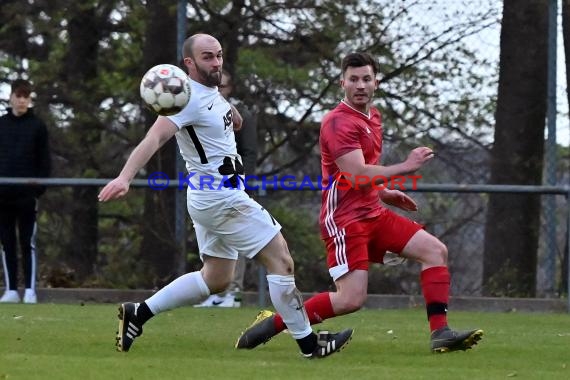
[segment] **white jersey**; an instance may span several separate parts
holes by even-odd
[[[235,191],[236,185],[243,190],[243,167],[241,158],[237,153],[230,105],[219,92],[217,87],[207,87],[191,79],[191,94],[190,101],[180,113],[167,117],[177,126],[178,131],[175,135],[182,156],[186,163],[188,188],[189,197],[198,200],[221,199],[228,195],[227,191]],[[240,174],[242,179],[237,178]]]

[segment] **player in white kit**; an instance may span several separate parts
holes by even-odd
[[[241,115],[220,94],[217,87],[221,80],[223,59],[221,44],[213,37],[206,34],[196,34],[185,40],[183,48],[184,62],[191,80],[191,99],[187,106],[177,115],[166,117],[159,116],[144,138],[132,152],[118,177],[106,185],[99,194],[99,201],[106,201],[124,196],[128,191],[130,183],[138,172],[164,143],[175,135],[188,172],[187,207],[194,225],[203,266],[201,270],[186,274],[176,279],[142,303],[122,303],[119,308],[119,329],[116,343],[118,351],[129,351],[134,339],[142,334],[142,325],[158,313],[178,307],[197,304],[212,294],[224,291],[233,277],[235,263],[239,255],[257,259],[266,267],[270,296],[275,309],[281,315],[291,335],[297,342],[303,355],[308,358],[322,358],[340,350],[352,337],[352,328],[337,333],[313,332],[303,306],[303,300],[295,285],[293,262],[277,221],[261,206],[245,193],[243,183],[243,166],[236,150],[234,130],[241,126]]]

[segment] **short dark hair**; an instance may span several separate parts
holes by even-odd
[[[12,82],[11,87],[11,92],[14,94],[23,95],[27,97],[29,97],[32,91],[32,86],[30,82],[24,79],[17,79]]]
[[[364,52],[355,52],[347,55],[343,58],[341,65],[342,74],[344,75],[348,67],[361,67],[370,65],[372,67],[374,74],[378,73],[379,69],[377,61],[373,57],[373,56],[368,53]]]

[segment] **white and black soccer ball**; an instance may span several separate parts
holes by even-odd
[[[153,67],[146,72],[143,77],[140,84],[140,95],[145,105],[151,110],[159,114],[164,116],[177,114],[186,106],[190,99],[191,92],[190,87],[190,82],[186,73],[178,67],[170,64],[161,64]]]

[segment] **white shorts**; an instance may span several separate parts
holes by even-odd
[[[281,230],[281,225],[274,219],[272,215],[243,191],[236,190],[224,192],[226,196],[218,200],[201,201],[188,198],[188,210],[194,225],[201,257],[205,255],[236,260],[240,255],[251,259],[264,248]]]

